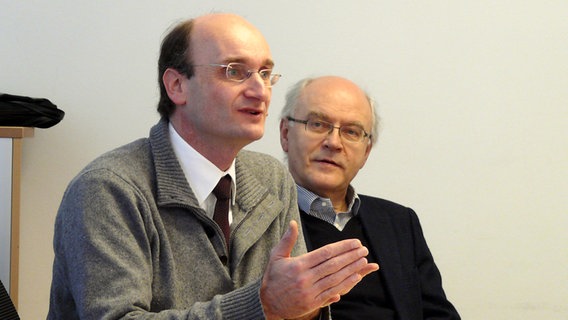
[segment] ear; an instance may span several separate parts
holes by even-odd
[[[183,84],[185,79],[188,79],[184,75],[180,73],[176,70],[171,68],[167,68],[163,75],[162,79],[164,86],[170,99],[176,106],[185,105],[187,102],[186,89]]]
[[[280,122],[280,140],[281,146],[284,152],[288,153],[288,132],[289,134],[288,121],[285,119],[281,119]]]

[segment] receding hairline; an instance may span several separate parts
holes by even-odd
[[[286,94],[286,98],[285,103],[280,115],[282,121],[289,116],[293,116],[301,100],[305,99],[305,94],[310,86],[311,86],[315,83],[322,82],[324,83],[333,79],[339,80],[344,83],[348,83],[356,88],[364,96],[371,113],[371,140],[372,145],[375,145],[378,139],[380,128],[381,120],[376,107],[376,103],[367,91],[350,79],[344,77],[333,75],[326,75],[328,76],[311,77],[305,78],[297,82],[290,88]]]
[[[229,13],[213,13],[193,18],[193,26],[190,39],[189,39],[192,50],[199,47],[196,43],[202,43],[205,41],[211,41],[224,40],[223,37],[233,37],[227,30],[234,30],[237,28],[241,28],[249,32],[265,44],[270,57],[264,61],[263,65],[270,66],[274,66],[275,62],[272,58],[270,47],[266,39],[260,30],[256,26],[240,15]],[[238,62],[242,57],[236,56],[234,57],[225,57],[229,60],[224,62]]]
[[[250,22],[241,16],[235,14],[229,13],[213,13],[197,17],[193,19],[193,30],[194,34],[205,33],[203,34],[213,33],[219,31],[223,31],[229,29],[226,27],[230,24],[233,29],[237,25],[241,27],[244,27],[255,33],[262,39],[266,42],[266,40],[264,36],[259,29]]]

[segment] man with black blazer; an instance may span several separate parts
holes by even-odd
[[[331,305],[332,319],[398,319],[402,320],[435,319],[461,319],[456,310],[447,299],[442,286],[441,276],[427,245],[416,213],[411,209],[383,199],[357,194],[350,183],[364,165],[377,138],[379,120],[372,102],[368,95],[354,83],[344,78],[333,76],[326,76],[313,79],[304,79],[291,88],[286,97],[286,103],[281,113],[280,130],[281,145],[287,156],[289,169],[296,182],[303,229],[308,249],[313,250],[330,243],[350,238],[358,238],[370,251],[367,260],[379,263],[379,271],[367,276],[338,302]]]

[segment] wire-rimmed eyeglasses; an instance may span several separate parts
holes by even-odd
[[[195,67],[207,66],[214,67],[219,67],[224,69],[226,78],[231,81],[238,82],[243,82],[249,78],[250,78],[253,73],[258,73],[261,79],[263,80],[266,87],[271,87],[276,84],[282,75],[274,73],[272,69],[263,69],[257,70],[251,69],[245,64],[236,62],[232,62],[227,64],[215,64],[193,65]]]
[[[346,141],[353,142],[360,142],[371,135],[366,132],[361,126],[354,124],[350,124],[338,127],[329,122],[319,119],[313,119],[301,120],[293,118],[288,116],[286,120],[304,124],[305,126],[305,130],[311,132],[318,134],[331,134],[334,129],[338,129],[340,137],[344,138]]]

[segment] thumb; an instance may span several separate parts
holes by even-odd
[[[289,258],[291,254],[293,248],[297,240],[299,233],[298,229],[298,225],[296,221],[292,220],[289,225],[288,229],[279,242],[274,248],[272,252],[273,257],[278,258]]]

